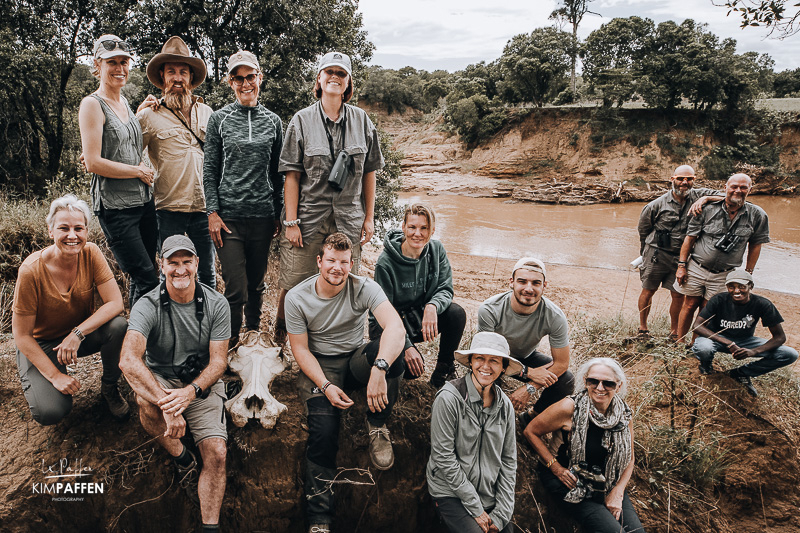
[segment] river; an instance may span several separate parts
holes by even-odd
[[[435,237],[442,241],[449,253],[456,253],[513,259],[528,255],[536,256],[549,263],[577,266],[614,269],[626,269],[639,254],[639,241],[636,225],[644,204],[637,203],[566,206],[525,203],[510,203],[506,200],[443,194],[428,196],[417,193],[401,193],[400,203],[421,202],[429,204],[435,209],[437,220]],[[764,245],[754,275],[757,287],[800,295],[800,198],[754,196],[748,199],[765,209],[769,217],[771,242]]]

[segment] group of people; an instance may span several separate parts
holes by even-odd
[[[745,201],[752,188],[752,179],[745,174],[734,174],[727,180],[724,191],[694,188],[695,172],[690,165],[681,165],[672,173],[670,190],[644,206],[639,221],[642,290],[638,302],[640,314],[639,337],[650,336],[647,323],[654,295],[660,286],[671,291],[669,340],[686,344],[699,362],[699,372],[705,376],[713,372],[712,362],[716,352],[727,352],[737,360],[756,359],[726,372],[756,398],[758,393],[751,379],[792,363],[799,357],[796,350],[784,345],[786,338],[782,325],[783,319],[773,304],[765,297],[750,293],[754,286],[753,275],[763,244],[769,242],[768,216],[762,208]],[[759,321],[770,331],[771,339],[756,338],[755,329]]]
[[[81,385],[66,369],[79,358],[100,351],[103,364],[101,393],[114,417],[124,421],[131,411],[117,384],[122,372],[135,393],[141,424],[173,458],[180,483],[199,505],[204,531],[217,531],[226,482],[225,390],[221,379],[241,328],[260,330],[262,299],[270,241],[280,238],[280,296],[273,341],[281,346],[287,339],[300,370],[297,389],[307,415],[308,437],[304,469],[305,510],[311,533],[328,533],[334,518],[334,492],[341,412],[354,404],[348,392],[366,387],[369,458],[375,469],[387,470],[395,463],[388,423],[403,380],[420,378],[427,371],[417,343],[441,339],[429,383],[438,391],[432,410],[428,487],[439,517],[452,532],[512,532],[517,461],[516,410],[526,439],[539,456],[541,482],[587,531],[644,531],[625,492],[634,465],[631,411],[624,401],[628,381],[618,363],[608,358],[589,360],[575,376],[570,372],[569,326],[565,315],[548,297],[546,264],[526,256],[513,266],[507,291],[485,300],[478,312],[478,329],[468,350],[459,350],[468,316],[453,300],[452,269],[441,241],[432,240],[437,222],[432,207],[420,203],[407,206],[400,229],[388,232],[372,278],[358,276],[361,246],[372,238],[377,171],[384,165],[376,129],[363,111],[346,103],[354,93],[349,56],[334,51],[321,57],[313,93],[319,101],[295,114],[284,133],[281,120],[257,101],[262,74],[257,57],[241,49],[228,59],[226,80],[236,101],[214,112],[191,92],[205,79],[206,69],[179,37],[171,37],[147,66],[147,75],[163,96],[148,96],[134,116],[122,94],[133,56],[127,42],[108,34],[94,42],[94,70],[101,87],[82,102],[79,116],[86,168],[92,173],[92,207],[70,194],[53,201],[46,221],[54,244],[29,256],[20,267],[14,298],[12,326],[22,387],[35,421],[47,426],[65,418]],[[764,212],[744,202],[750,178],[731,177],[723,201],[716,191],[691,191],[692,168],[679,167],[670,192],[646,208],[640,224],[643,252],[642,332],[654,291],[675,276],[675,291],[693,287],[686,299],[673,295],[673,335],[679,336],[694,294],[711,298],[697,320],[694,350],[707,370],[716,349],[759,360],[737,370],[740,382],[798,357],[783,346],[780,314],[751,292],[753,278],[723,270],[737,258],[718,255],[721,247],[750,245],[747,268],[752,272],[761,243],[768,241]],[[105,258],[87,236],[92,213],[97,217],[119,267],[129,276],[130,319],[125,321],[122,295]],[[718,281],[726,276],[730,300],[717,301],[703,285]],[[751,339],[759,315],[774,334],[770,342]],[[215,256],[219,256],[225,295],[215,290]],[[503,375],[520,383],[508,397],[498,384]],[[201,458],[181,440],[189,430]],[[538,349],[547,336],[550,356]],[[456,362],[468,369],[457,379]],[[94,307],[95,289],[103,305]]]

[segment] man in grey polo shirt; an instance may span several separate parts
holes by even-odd
[[[487,299],[480,307],[478,313],[478,330],[495,332],[504,336],[508,341],[512,356],[525,365],[520,375],[513,377],[526,383],[509,396],[516,410],[523,409],[537,389],[542,392],[533,409],[534,416],[573,392],[574,380],[572,373],[568,370],[570,355],[568,323],[563,311],[542,294],[547,286],[545,264],[538,259],[526,257],[519,260],[514,266],[510,280],[510,290]],[[538,351],[537,347],[544,336],[548,336],[552,357]]]
[[[378,470],[387,470],[394,464],[394,457],[386,422],[398,397],[400,379],[404,372],[403,358],[398,356],[404,351],[405,329],[399,316],[377,283],[368,278],[351,275],[352,264],[352,244],[347,236],[341,233],[334,233],[326,238],[318,252],[317,263],[320,273],[301,282],[288,292],[286,299],[286,324],[292,352],[301,371],[298,381],[299,395],[307,409],[309,434],[306,453],[305,491],[310,532],[328,532],[333,518],[334,504],[332,480],[336,474],[336,460],[341,412],[354,404],[343,389],[367,388],[367,424],[370,440],[369,449],[371,462]],[[379,338],[364,345],[365,319],[370,311],[384,330]]]
[[[653,297],[660,286],[670,291],[672,301],[669,309],[670,323],[670,339],[677,340],[679,314],[683,303],[684,295],[674,290],[675,275],[680,248],[684,239],[690,217],[698,215],[707,201],[711,199],[723,200],[724,196],[712,189],[694,189],[695,170],[690,165],[681,165],[675,169],[671,178],[671,190],[646,205],[639,218],[638,229],[640,237],[640,251],[643,261],[640,271],[642,290],[638,302],[640,318],[639,335],[648,335],[648,321]]]
[[[679,319],[679,337],[690,343],[686,337],[696,309],[714,295],[725,290],[725,280],[728,273],[741,265],[746,249],[747,253],[745,268],[750,273],[754,271],[763,244],[769,242],[768,216],[763,209],[745,201],[752,187],[752,180],[745,174],[735,174],[727,180],[724,201],[710,203],[703,208],[701,214],[691,219],[684,242],[681,248],[674,288],[685,296]]]
[[[128,331],[122,347],[120,366],[136,395],[142,425],[173,457],[180,483],[192,500],[198,499],[205,532],[217,531],[220,511],[226,483],[225,463],[227,435],[223,407],[225,392],[221,377],[227,367],[227,347],[230,331],[230,311],[226,300],[221,294],[195,280],[198,268],[197,252],[191,240],[183,235],[174,235],[165,240],[162,247],[161,269],[166,281],[142,297],[132,308]],[[203,466],[198,478],[196,457],[181,441],[188,426],[202,457]]]
[[[285,173],[283,231],[280,238],[281,269],[278,284],[281,289],[276,319],[275,340],[280,345],[285,339],[284,302],[287,291],[317,271],[316,251],[327,236],[335,232],[345,233],[353,244],[354,273],[358,274],[362,244],[369,242],[373,235],[376,186],[376,171],[384,166],[377,130],[365,112],[357,107],[347,104],[353,93],[351,62],[347,54],[331,51],[320,59],[314,93],[320,101],[296,113],[288,125],[280,158],[279,171]],[[349,156],[344,182],[332,185],[328,180],[335,162],[343,153]]]

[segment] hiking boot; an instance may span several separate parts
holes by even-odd
[[[393,465],[394,461],[394,457],[389,430],[385,426],[376,427],[367,421],[367,426],[369,437],[369,453],[372,464],[379,470],[389,470]]]
[[[701,375],[708,375],[712,373],[713,373],[713,368],[711,363],[709,360],[708,362],[700,361],[699,367],[699,371]]]
[[[308,533],[330,533],[331,529],[329,524],[311,524],[309,528]]]
[[[729,376],[743,385],[745,389],[750,395],[754,397],[758,397],[758,393],[756,388],[753,385],[749,376],[745,376],[741,375],[736,371],[739,369],[733,369],[726,372]]]
[[[113,383],[101,383],[101,394],[108,406],[110,412],[116,419],[122,421],[127,420],[130,414],[130,407],[127,401],[122,395],[119,390],[117,382]]]
[[[192,451],[187,448],[186,450],[192,458],[192,462],[187,466],[182,466],[176,462],[175,463],[179,484],[184,490],[189,498],[194,504],[199,505],[198,484],[199,474],[199,470],[196,457]]]
[[[450,365],[441,369],[438,364],[430,376],[429,384],[437,390],[442,388],[446,382],[456,378],[456,374],[455,365]]]

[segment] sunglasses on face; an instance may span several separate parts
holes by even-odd
[[[245,81],[250,85],[254,84],[256,80],[258,75],[256,73],[252,73],[245,76],[232,76],[231,79],[235,85],[239,86],[243,85]]]
[[[117,40],[110,39],[99,42],[107,51],[113,51],[116,49],[126,52],[130,52],[130,46],[128,42],[121,40]]]
[[[587,377],[585,380],[587,387],[596,388],[601,382],[604,388],[608,390],[615,390],[617,387],[617,382],[610,380],[601,380],[594,378]]]
[[[347,74],[344,70],[332,69],[324,69],[324,72],[329,76],[335,76],[339,78],[344,78],[348,75]]]

